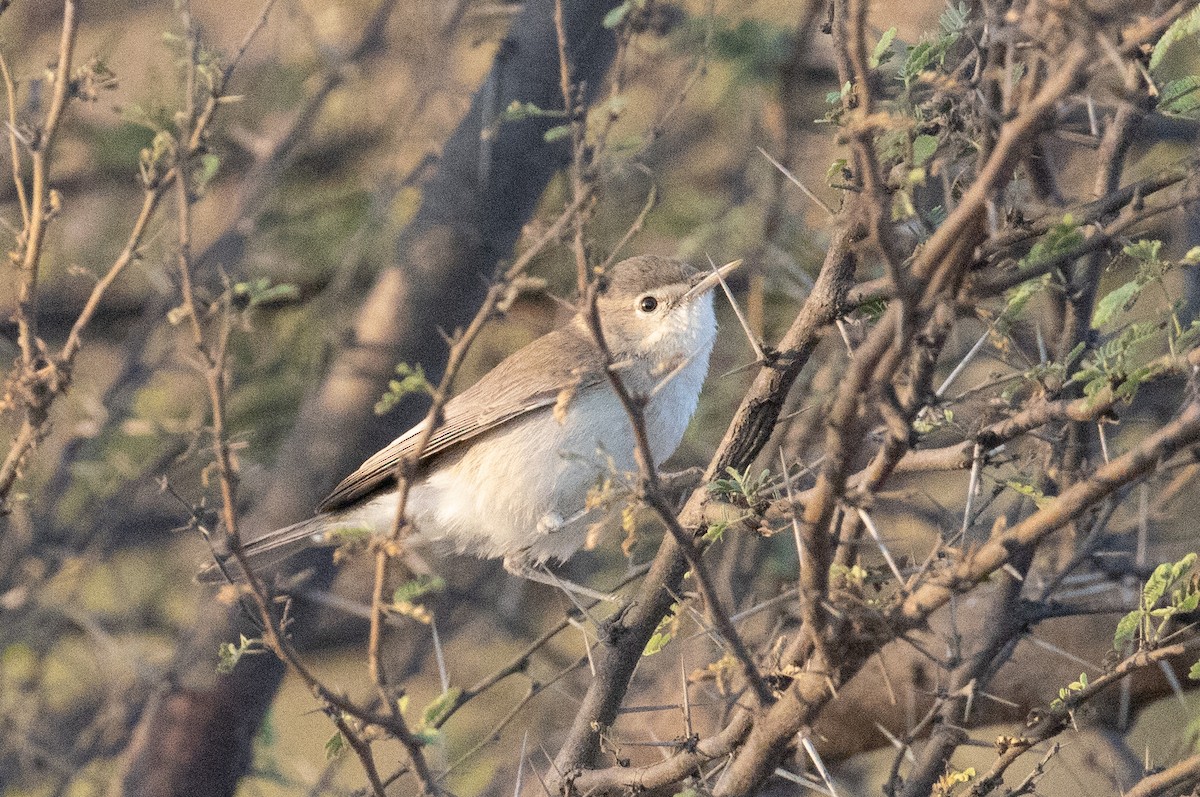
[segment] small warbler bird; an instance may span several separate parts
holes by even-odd
[[[594,596],[598,594],[558,578],[543,568],[547,560],[565,561],[581,547],[600,510],[586,508],[589,490],[609,476],[636,471],[633,426],[606,374],[603,359],[581,312],[565,324],[519,349],[444,406],[443,419],[421,451],[404,509],[413,540],[485,558],[502,558],[509,573]],[[596,300],[601,329],[625,390],[644,401],[645,425],[654,464],[659,465],[675,451],[696,408],[717,332],[712,290],[741,260],[704,273],[677,259],[645,255],[621,261],[602,277]],[[369,458],[319,505],[316,516],[245,543],[244,554],[256,571],[309,547],[336,545],[352,530],[386,534],[394,523],[398,507],[396,472],[400,459],[412,456],[425,424],[421,422]],[[220,580],[224,571],[213,564],[201,576],[202,581]]]

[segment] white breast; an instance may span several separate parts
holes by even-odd
[[[570,401],[561,424],[549,409],[540,410],[479,437],[459,453],[440,460],[434,473],[412,487],[407,512],[421,537],[457,551],[487,557],[517,556],[525,551],[532,560],[567,559],[583,544],[588,526],[599,519],[594,512],[582,515],[589,490],[607,477],[636,471],[632,427],[612,388],[605,383],[582,391]],[[697,404],[713,344],[715,324],[710,296],[676,309],[680,316],[653,351],[667,356],[636,363],[623,374],[628,386],[634,392],[651,393],[645,413],[653,460],[659,465],[677,449]],[[395,511],[395,498],[380,496],[366,510],[384,516]]]

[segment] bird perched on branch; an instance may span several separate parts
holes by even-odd
[[[412,539],[487,558],[502,558],[508,572],[536,581],[564,586],[543,567],[548,560],[565,561],[582,546],[599,510],[587,508],[588,491],[608,475],[636,471],[634,427],[606,372],[606,362],[584,312],[509,356],[469,388],[446,403],[441,421],[420,451],[416,451],[426,423],[417,424],[367,460],[321,503],[314,517],[247,542],[242,551],[256,571],[310,547],[336,545],[354,532],[388,533],[398,511],[397,469],[403,459],[416,457],[404,514],[414,530]],[[674,453],[695,410],[717,331],[711,290],[742,261],[704,273],[677,259],[640,255],[618,263],[600,280],[595,307],[614,372],[629,395],[641,403],[651,456],[656,466]],[[201,575],[201,581],[215,581],[238,568],[211,565]],[[567,583],[573,591],[595,596],[591,590]]]

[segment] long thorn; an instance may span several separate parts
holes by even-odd
[[[443,695],[450,691],[450,686],[444,653],[439,634],[436,625],[436,621],[430,618],[430,626],[434,648],[436,664],[437,664]]]
[[[982,348],[990,333],[990,330],[986,330],[980,337],[960,362],[956,366],[940,386],[935,392],[935,396],[940,398],[954,381],[960,376],[962,372],[975,357]]]
[[[832,797],[838,797],[837,792],[829,773],[815,747],[807,735],[801,735],[800,739],[801,743],[809,757],[813,763],[829,791]]]
[[[836,215],[834,210],[814,193],[789,170],[785,166],[770,155],[761,147],[757,147],[758,152],[790,181],[795,185],[810,199],[824,210],[831,216]]]
[[[719,269],[715,266],[715,262],[709,257],[710,266],[725,294],[754,352],[758,363],[766,360],[761,344],[752,331],[748,322]]]
[[[885,560],[904,593],[909,592],[904,578],[868,513],[863,508],[857,508],[857,512],[864,525],[884,556]]]
[[[978,487],[980,477],[982,460],[980,443],[976,443],[973,449],[972,464],[965,504],[961,535],[964,540],[971,525],[974,497]]]

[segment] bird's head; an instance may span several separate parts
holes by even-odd
[[[596,303],[606,341],[616,357],[636,355],[660,361],[689,355],[711,345],[716,333],[716,322],[713,307],[712,290],[722,278],[740,265],[740,260],[707,272],[701,271],[680,260],[652,255],[641,255],[618,263],[603,277]]]

